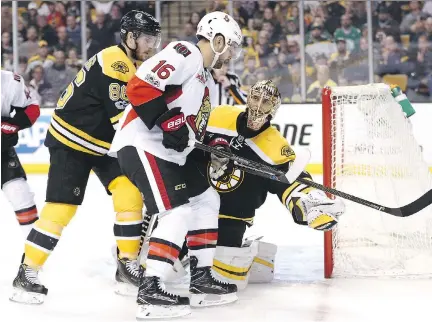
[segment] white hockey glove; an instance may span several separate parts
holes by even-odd
[[[209,174],[212,180],[219,180],[227,174],[233,173],[232,172],[234,164],[230,159],[226,158],[222,158],[215,155],[211,153],[211,166]],[[209,146],[215,147],[216,149],[220,149],[230,151],[230,149],[228,141],[222,138],[216,138],[209,143]]]
[[[339,216],[343,214],[345,210],[345,205],[341,199],[331,199],[327,197],[325,193],[319,190],[313,190],[306,194],[300,192],[293,195],[293,200],[296,205],[296,210],[300,210],[306,218],[309,227],[317,230],[326,231],[332,229],[337,224]]]

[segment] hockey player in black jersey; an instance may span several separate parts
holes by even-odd
[[[138,63],[149,58],[160,43],[160,24],[153,16],[141,11],[131,11],[121,19],[121,44],[104,49],[88,60],[59,98],[45,141],[50,153],[50,164],[46,197],[46,204],[26,241],[24,258],[13,284],[15,291],[10,300],[29,303],[42,303],[48,290],[37,280],[38,272],[57,244],[63,230],[74,216],[78,207],[83,200],[90,172],[94,171],[107,191],[112,197],[116,218],[114,229],[118,250],[116,279],[119,287],[118,292],[123,293],[122,288],[126,288],[130,285],[138,286],[139,266],[137,261],[140,245],[143,201],[140,192],[122,173],[116,159],[106,155],[110,147],[117,124],[128,102],[126,94],[126,85],[135,73]],[[88,239],[90,245],[92,236],[81,236]]]
[[[330,230],[337,222],[338,218],[344,211],[344,205],[340,199],[333,200],[328,198],[325,193],[303,184],[296,183],[289,185],[243,172],[224,159],[219,160],[215,155],[210,156],[200,151],[195,150],[188,158],[188,163],[197,163],[202,175],[207,176],[209,182],[219,193],[221,202],[219,212],[218,240],[213,266],[213,272],[217,278],[237,285],[240,290],[247,285],[248,280],[252,282],[268,282],[273,279],[274,260],[277,246],[257,240],[243,244],[243,239],[246,228],[252,225],[256,210],[265,202],[268,193],[276,194],[292,215],[295,223],[319,230]],[[247,99],[246,111],[240,108],[228,105],[216,107],[211,113],[207,129],[208,140],[218,140],[220,145],[224,142],[231,152],[245,158],[270,165],[286,172],[296,155],[286,140],[275,127],[271,126],[270,121],[275,115],[280,104],[280,93],[272,81],[261,81],[252,86]],[[188,181],[196,180],[197,174],[188,175]],[[312,179],[308,172],[302,172],[301,177]]]

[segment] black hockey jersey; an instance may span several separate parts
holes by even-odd
[[[209,183],[218,191],[221,201],[219,218],[226,218],[242,220],[252,225],[255,212],[265,201],[268,193],[277,194],[282,203],[292,212],[294,205],[291,199],[293,191],[309,192],[313,188],[297,183],[289,185],[247,173],[235,168],[232,173],[218,181],[212,180],[209,175],[210,165],[208,154],[205,161],[197,164],[201,164],[200,173],[206,172]],[[238,123],[244,115],[243,109],[233,106],[221,106],[214,109],[211,113],[207,129],[208,137],[224,137],[230,144],[232,153],[245,158],[270,165],[284,171],[288,171],[289,163],[295,159],[295,154],[286,140],[274,126],[267,127],[252,138],[243,138],[237,131]],[[306,224],[304,222],[294,219],[298,224]],[[306,172],[303,177],[310,177]]]
[[[136,72],[136,66],[128,57],[124,48],[120,45],[104,49],[87,61],[59,98],[56,109],[52,116],[51,122],[45,142],[46,147],[64,147],[98,156],[105,155],[109,150],[118,122],[122,115],[125,108],[129,103],[126,93],[126,84]]]

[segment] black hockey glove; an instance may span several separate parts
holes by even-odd
[[[1,124],[1,150],[4,151],[8,150],[10,148],[15,146],[18,142],[18,132],[20,128],[16,125],[12,123],[14,123],[12,118],[6,117],[2,117]]]
[[[156,121],[156,125],[160,127],[163,131],[163,139],[162,143],[166,149],[172,149],[178,152],[183,152],[188,145],[189,139],[189,132],[188,128],[185,123],[186,119],[180,107],[175,107],[161,115]]]
[[[234,163],[231,159],[219,157],[211,153],[211,166],[209,176],[210,174],[211,179],[215,180],[219,180],[226,176],[226,175],[230,175],[233,171]],[[218,149],[222,149],[226,151],[231,151],[228,141],[223,138],[214,138],[208,145]]]

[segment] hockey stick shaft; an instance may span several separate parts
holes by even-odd
[[[419,198],[404,206],[395,208],[387,207],[361,198],[320,184],[310,180],[296,177],[295,181],[299,182],[317,189],[345,199],[379,211],[384,212],[397,217],[407,217],[416,213],[432,204],[432,188]],[[227,151],[221,150],[196,142],[195,147],[201,150],[217,155],[217,156],[229,158],[235,162],[237,167],[246,172],[266,178],[289,184],[293,184],[293,180],[288,180],[286,176],[283,172],[266,165],[237,156]]]

